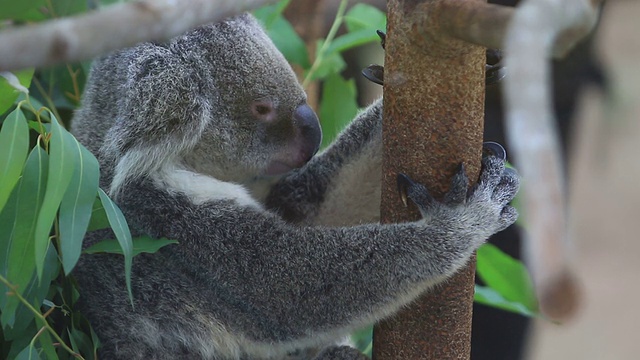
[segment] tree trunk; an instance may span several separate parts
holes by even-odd
[[[417,220],[420,216],[416,208],[405,209],[397,195],[396,174],[401,172],[426,185],[435,197],[440,197],[448,189],[451,178],[460,162],[464,163],[470,179],[477,179],[482,151],[483,129],[485,49],[454,38],[443,33],[432,19],[425,22],[425,8],[437,1],[429,0],[389,0],[388,5],[388,33],[387,37],[384,82],[384,121],[383,132],[384,144],[381,216],[382,222],[391,223]],[[445,283],[430,291],[420,299],[393,317],[375,326],[373,354],[375,360],[408,359],[469,359],[475,263],[475,256],[469,265]]]

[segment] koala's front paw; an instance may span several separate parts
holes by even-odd
[[[495,232],[501,231],[515,222],[518,216],[517,211],[513,207],[508,205],[514,198],[518,192],[520,183],[518,173],[513,169],[505,167],[506,152],[498,143],[485,143],[485,155],[483,156],[481,173],[478,182],[471,190],[467,199],[467,203],[471,204],[475,204],[479,207],[486,209],[488,215],[495,214],[497,217]]]
[[[417,205],[423,217],[428,220],[432,215],[440,216],[444,222],[455,221],[464,222],[463,226],[489,236],[511,225],[517,218],[517,211],[508,204],[515,196],[519,188],[519,178],[515,170],[505,167],[506,152],[503,147],[496,143],[485,143],[482,162],[482,168],[478,183],[470,190],[468,190],[469,181],[462,163],[453,178],[450,189],[441,202],[436,201],[422,184],[416,183],[406,175],[400,173],[397,178],[398,188],[402,200],[407,206],[407,198]]]

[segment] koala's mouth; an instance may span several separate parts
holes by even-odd
[[[292,170],[303,166],[314,156],[317,151],[317,148],[313,149],[299,148],[295,150],[290,150],[283,154],[285,156],[279,156],[271,161],[265,170],[264,175],[272,176],[275,175],[280,175],[288,172]]]
[[[270,163],[267,167],[265,171],[265,175],[271,176],[276,175],[280,175],[288,172],[294,169],[299,168],[303,166],[309,161],[310,159],[302,159],[295,161],[285,161],[275,160]]]

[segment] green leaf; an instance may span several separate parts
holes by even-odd
[[[49,288],[51,281],[57,277],[59,272],[59,268],[58,255],[54,246],[49,246],[45,257],[43,278],[40,282],[34,275],[24,291],[23,296],[25,299],[29,299],[34,307],[38,308],[43,304]],[[22,304],[16,296],[7,296],[6,301],[2,308],[1,320],[6,339],[13,339],[21,335],[21,331],[27,327],[32,322],[34,315],[27,307]],[[10,332],[8,326],[12,327]]]
[[[155,253],[161,248],[165,246],[179,243],[175,240],[170,240],[165,238],[155,239],[145,236],[132,239],[133,247],[132,255],[135,256],[141,253]],[[121,247],[116,240],[104,240],[99,242],[84,250],[84,253],[90,254],[101,253],[106,253],[123,254]]]
[[[307,69],[311,66],[307,49],[305,43],[296,32],[293,27],[284,17],[281,16],[276,19],[271,27],[268,31],[269,36],[280,52],[284,55],[288,62],[300,65],[303,69]]]
[[[2,125],[0,132],[0,210],[4,207],[10,195],[17,183],[27,157],[29,146],[29,132],[27,122],[25,117],[21,110],[17,108],[7,116]]]
[[[33,275],[36,267],[34,250],[35,236],[35,231],[38,214],[44,198],[48,169],[48,155],[40,146],[36,146],[31,152],[26,162],[22,178],[17,188],[16,216],[10,242],[7,277],[12,284],[17,286],[18,293],[23,294]]]
[[[266,30],[270,30],[276,20],[281,16],[283,12],[289,4],[291,0],[282,0],[277,3],[273,5],[264,6],[259,8],[254,11],[254,15],[262,24]]]
[[[33,334],[37,333],[38,329],[35,322],[29,324],[27,329],[23,330],[19,337],[14,336],[12,337],[8,337],[5,331],[0,332],[5,341],[9,346],[8,353],[6,349],[0,349],[3,353],[7,353],[6,359],[15,359],[19,352],[21,352],[24,348],[28,346],[31,341]],[[9,332],[11,332],[10,328],[8,328]]]
[[[97,159],[83,146],[77,140],[71,136],[79,161],[75,167],[72,179],[61,201],[59,213],[60,245],[63,266],[66,276],[70,273],[80,257],[83,239],[90,221],[98,187],[99,179],[99,165]]]
[[[51,137],[49,145],[49,172],[44,200],[40,210],[36,227],[35,240],[35,244],[36,264],[39,278],[42,278],[42,266],[45,255],[50,243],[49,238],[51,229],[59,207],[63,197],[69,185],[79,160],[74,138],[58,122],[53,114],[51,114]]]
[[[63,17],[77,14],[87,11],[87,0],[56,0],[51,2],[55,15],[59,17]]]
[[[485,244],[478,249],[477,256],[477,272],[479,277],[484,281],[486,285],[494,290],[503,297],[506,301],[520,303],[532,312],[537,312],[538,306],[532,281],[526,267],[519,261],[511,257],[503,252],[495,246],[490,244]]]
[[[35,347],[33,341],[16,356],[15,360],[39,360],[40,358],[38,351]]]
[[[47,79],[44,85],[49,90],[47,94],[53,101],[57,109],[75,109],[79,104],[79,97],[83,90],[86,82],[86,73],[82,64],[79,63],[75,64],[66,64],[53,67],[41,71],[41,77]]]
[[[133,298],[131,288],[131,268],[132,264],[133,248],[131,236],[127,223],[121,211],[111,200],[102,189],[98,188],[98,193],[102,204],[109,220],[112,229],[119,243],[124,256],[125,266],[125,277],[128,291],[131,302],[133,305]]]
[[[499,293],[493,289],[485,286],[475,285],[474,301],[481,304],[497,308],[519,314],[530,317],[536,317],[540,315],[538,312],[526,307],[524,304],[517,302],[507,300]]]
[[[44,14],[38,10],[46,6],[45,0],[0,0],[0,19],[7,19],[27,21],[28,20],[40,20],[45,18]]]
[[[41,345],[44,356],[47,360],[55,360],[59,359],[57,355],[55,347],[52,340],[51,336],[48,331],[43,331],[38,338],[38,341]],[[38,318],[36,318],[36,323],[38,324],[38,328],[41,328],[45,326],[45,322]]]
[[[107,216],[106,212],[97,193],[96,194],[96,199],[93,204],[92,212],[91,213],[91,218],[88,227],[87,232],[92,231],[109,228],[110,226],[109,220]]]
[[[373,326],[369,326],[352,333],[351,337],[351,341],[355,346],[356,348],[369,357],[371,357],[372,353],[372,346]]]
[[[347,33],[336,38],[329,46],[327,50],[327,54],[342,52],[368,43],[375,42],[379,42],[380,40],[379,36],[373,31],[368,29]]]
[[[14,73],[5,73],[5,75],[0,77],[0,114],[1,114],[8,110],[14,103],[18,97],[21,91],[17,89],[15,85],[7,79],[14,77],[14,80],[18,82],[18,85],[26,89],[29,88],[34,71],[34,68],[17,71]]]
[[[386,30],[386,17],[385,13],[370,5],[361,3],[355,5],[346,13],[344,18],[348,31],[351,32],[366,29],[376,30]]]
[[[346,64],[340,54],[336,52],[326,52],[323,56],[316,70],[308,81],[312,81],[320,79],[324,79],[330,75],[339,73],[346,68]],[[322,41],[318,41],[316,53],[320,55],[320,51],[322,48]]]
[[[92,353],[93,345],[91,339],[88,335],[81,331],[73,327],[69,330],[68,328],[67,330],[72,348],[75,352],[84,354],[88,354]]]
[[[0,210],[0,272],[6,279],[8,271],[9,252],[16,218],[17,208],[17,191],[13,191],[4,208]],[[0,308],[4,314],[7,300],[7,294],[9,290],[3,283],[0,283]]]
[[[319,114],[323,130],[323,139],[322,143],[323,147],[331,143],[337,136],[342,129],[346,127],[358,112],[355,83],[353,79],[349,80],[344,80],[339,74],[334,74],[327,77],[324,83],[322,94],[322,101],[320,105]]]

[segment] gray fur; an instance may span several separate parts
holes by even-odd
[[[102,341],[100,356],[104,359],[282,359],[353,360],[365,358],[352,348],[335,345],[351,331],[389,315],[459,269],[486,238],[515,221],[516,213],[508,204],[519,188],[516,173],[505,171],[503,161],[494,157],[485,158],[481,183],[465,197],[466,178],[460,174],[446,203],[432,201],[422,185],[409,183],[406,193],[420,208],[426,219],[411,223],[384,225],[376,224],[380,193],[381,100],[362,112],[331,147],[302,166],[319,141],[315,117],[304,112],[305,95],[286,62],[251,16],[245,15],[200,28],[164,44],[147,43],[108,56],[95,62],[83,101],[72,126],[77,138],[99,157],[102,173],[101,186],[108,189],[126,216],[135,233],[179,240],[179,244],[166,247],[155,255],[141,254],[134,259],[133,276],[134,309],[128,304],[121,257],[113,255],[84,255],[75,274],[82,288],[82,308]],[[85,246],[111,235],[104,231],[88,235]],[[280,169],[301,166],[276,177],[267,169]],[[256,105],[267,104],[266,116]]]

